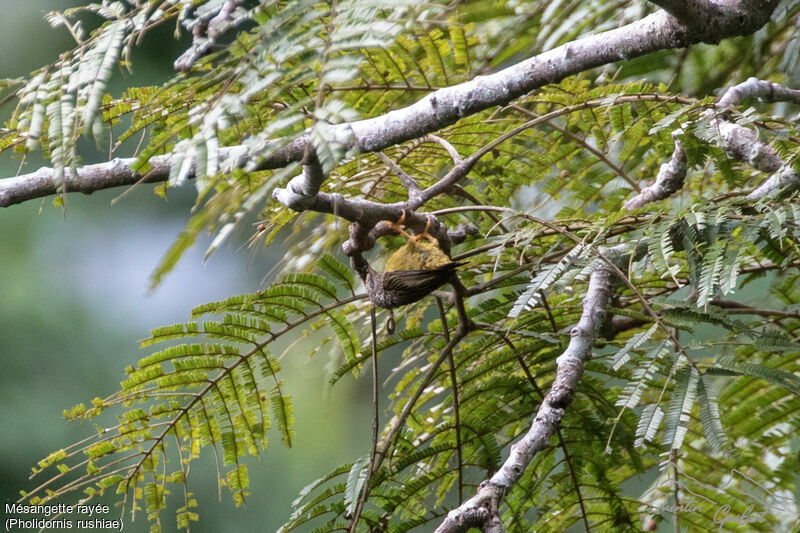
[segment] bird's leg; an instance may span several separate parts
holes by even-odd
[[[434,245],[438,247],[439,243],[437,239],[428,233],[428,231],[431,225],[431,218],[429,214],[426,214],[426,225],[424,231],[420,234],[413,237],[414,242],[418,242],[423,239],[427,239],[431,241]]]
[[[384,224],[405,237],[410,240],[415,240],[415,237],[412,236],[404,230],[403,222],[405,221],[406,215],[405,210],[402,210],[401,217],[395,222],[387,220],[384,221]]]

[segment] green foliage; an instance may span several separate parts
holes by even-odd
[[[645,253],[628,264],[613,295],[612,315],[550,448],[541,451],[503,501],[502,514],[508,531],[641,530],[642,519],[662,512],[683,480],[702,480],[701,494],[743,513],[746,503],[734,495],[754,483],[775,495],[796,486],[800,356],[799,208],[796,195],[776,196],[752,203],[745,194],[766,178],[727,156],[710,115],[714,90],[752,75],[778,77],[797,54],[797,2],[786,2],[777,18],[758,35],[624,63],[565,79],[504,106],[468,116],[430,137],[391,147],[383,153],[427,188],[454,165],[449,145],[463,158],[484,148],[488,151],[456,188],[424,205],[449,227],[471,222],[480,232],[453,250],[453,259],[469,261],[458,274],[469,289],[468,314],[478,325],[428,377],[456,329],[459,314],[448,302],[441,317],[432,297],[396,312],[396,332],[379,327],[377,353],[403,349],[389,377],[392,418],[381,433],[386,454],[369,478],[363,448],[352,464],[341,465],[303,489],[282,531],[345,530],[362,493],[369,493],[357,530],[428,530],[502,463],[511,444],[526,432],[555,375],[556,359],[569,341],[591,273],[603,263],[602,246],[642,244]],[[335,217],[291,212],[269,200],[271,191],[299,169],[255,170],[260,160],[307,130],[328,177],[323,192],[385,203],[405,201],[409,193],[378,154],[348,154],[330,126],[406,107],[435,89],[458,83],[584,35],[617,26],[654,6],[605,1],[415,3],[353,2],[299,2],[263,2],[236,12],[248,26],[224,46],[160,87],[132,87],[119,96],[104,95],[114,62],[148,26],[171,18],[190,22],[200,15],[185,2],[114,3],[89,8],[108,20],[81,47],[22,82],[0,86],[15,91],[18,107],[0,134],[0,148],[26,153],[41,145],[59,173],[76,165],[75,140],[105,124],[121,143],[143,138],[136,169],[145,173],[155,155],[171,152],[170,188],[197,174],[198,202],[194,216],[152,277],[156,285],[204,230],[216,234],[210,254],[250,212],[260,212],[264,227],[255,238],[272,247],[279,232],[290,233],[283,277],[262,291],[197,307],[190,322],[156,329],[143,346],[162,346],[130,369],[117,394],[65,411],[70,420],[116,415],[90,439],[50,454],[33,471],[38,474],[54,465],[60,472],[24,497],[33,502],[50,501],[80,488],[85,498],[116,489],[130,510],[141,506],[157,526],[171,486],[183,487],[184,503],[176,510],[177,528],[186,530],[199,516],[188,478],[189,463],[211,447],[219,463],[219,479],[239,505],[249,494],[246,455],[260,455],[272,427],[288,447],[294,439],[292,403],[280,378],[279,343],[324,330],[344,354],[330,381],[358,375],[369,361],[366,301],[350,268],[334,257],[347,232]],[[760,132],[791,165],[797,160],[797,126],[781,108],[758,104],[758,109],[731,109],[729,119]],[[622,204],[653,178],[674,150],[673,131],[687,152],[687,182],[675,196],[628,213]],[[789,512],[773,507],[751,530],[774,531],[797,524]],[[681,514],[682,526],[703,530],[715,528],[713,511]],[[631,488],[644,472],[657,478],[643,495]],[[238,157],[222,158],[223,147],[240,146]]]
[[[94,419],[114,408],[117,421],[100,428],[94,437],[50,455],[34,468],[34,475],[55,464],[65,479],[60,489],[45,488],[46,484],[24,496],[33,503],[44,503],[80,487],[86,500],[113,488],[124,497],[124,505],[136,510],[142,499],[150,520],[157,520],[165,506],[164,497],[171,483],[187,486],[190,463],[209,447],[217,458],[220,486],[227,486],[236,504],[242,504],[249,493],[248,471],[242,456],[258,456],[267,445],[268,430],[275,426],[284,444],[290,447],[295,434],[292,399],[284,393],[276,345],[282,338],[329,325],[349,360],[361,349],[352,325],[342,318],[341,310],[364,297],[353,293],[352,280],[344,276],[335,284],[316,274],[288,275],[262,292],[234,297],[194,308],[191,322],[157,328],[142,344],[143,348],[167,344],[130,367],[118,393],[95,401],[90,409],[80,405],[64,413],[69,419]],[[188,529],[190,521],[197,521],[196,502],[187,489],[183,506],[176,511],[179,528]],[[321,270],[345,272],[344,266],[328,255],[320,260]]]

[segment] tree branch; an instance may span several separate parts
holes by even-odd
[[[392,160],[382,152],[378,152],[379,157],[398,177],[403,185],[407,189],[409,196],[409,200],[419,195],[421,188],[415,179],[409,175]]]
[[[503,531],[498,511],[502,498],[519,479],[537,452],[548,447],[551,439],[562,420],[565,408],[570,404],[587,360],[591,357],[591,348],[599,333],[606,327],[606,334],[611,333],[605,319],[619,270],[626,268],[629,257],[613,249],[605,253],[610,262],[599,267],[591,275],[579,322],[570,332],[571,338],[568,347],[557,360],[556,377],[527,434],[512,446],[510,455],[501,468],[488,480],[482,482],[474,496],[451,511],[437,529],[435,533],[454,533],[467,531],[471,526],[485,531]],[[686,172],[686,155],[677,137],[671,161],[662,165],[655,183],[645,189],[625,205],[630,209],[670,196],[682,186]],[[719,102],[728,106],[737,104],[748,95],[795,101],[800,91],[793,91],[752,79],[731,89]],[[744,313],[765,314],[770,312],[748,307],[744,308],[731,302],[716,300],[712,304],[733,308]],[[771,147],[755,147],[757,154],[770,153]],[[721,118],[716,118],[722,128],[728,124],[742,128]],[[625,324],[621,321],[615,327],[628,327],[636,321]],[[759,162],[763,158],[753,158]],[[741,129],[751,134],[750,130]]]
[[[476,78],[468,82],[435,91],[410,106],[374,118],[333,126],[331,141],[359,152],[372,152],[428,134],[450,125],[462,118],[497,105],[503,105],[548,83],[556,83],[571,75],[618,60],[628,60],[660,50],[687,46],[699,42],[718,42],[721,38],[752,33],[767,22],[778,1],[770,0],[754,5],[752,0],[740,0],[735,6],[721,5],[708,14],[707,33],[695,31],[690,39],[688,28],[662,10],[623,27],[573,41],[490,75]],[[272,158],[296,160],[302,156],[301,145],[308,143],[308,133],[294,143],[276,151],[274,155],[262,161],[258,168],[274,168]]]
[[[605,321],[606,311],[611,299],[616,275],[610,266],[603,264],[591,274],[581,316],[577,324],[570,332],[570,341],[565,351],[557,359],[556,377],[548,393],[543,400],[527,434],[512,446],[510,455],[498,471],[488,480],[482,482],[474,496],[449,513],[434,533],[453,533],[466,531],[471,527],[477,527],[485,531],[492,531],[499,522],[498,507],[504,495],[518,481],[537,452],[549,447],[551,438],[564,415],[565,409],[572,401],[574,392],[582,375],[585,363],[590,357],[593,344]],[[613,259],[624,265],[628,262],[617,252]],[[611,258],[612,252],[608,250],[607,257]]]
[[[685,29],[688,38],[694,42],[702,42],[712,44],[716,44],[731,32],[742,35],[741,31],[747,31],[754,23],[760,26],[768,22],[762,18],[763,14],[761,10],[766,8],[772,10],[778,4],[772,4],[771,8],[767,7],[768,2],[761,0],[720,1],[704,0],[650,0],[653,4],[657,5],[677,20]]]
[[[717,105],[722,108],[726,108],[740,105],[742,101],[748,98],[762,98],[770,102],[784,101],[796,104],[800,104],[800,90],[789,89],[775,83],[760,80],[754,77],[750,77],[749,79],[742,83],[729,88],[719,100]]]
[[[727,120],[722,116],[717,119],[717,124],[726,154],[738,160],[746,162],[756,169],[773,174],[745,198],[752,200],[760,199],[781,191],[789,192],[800,187],[800,177],[778,154],[774,148],[758,140],[756,132]],[[744,99],[756,97],[771,102],[783,101],[800,104],[800,91],[786,88],[777,84],[752,78],[728,89],[718,102],[717,108],[724,109],[741,104]]]
[[[231,19],[242,0],[226,0],[220,7],[217,13],[211,12],[206,13],[194,21],[193,26],[189,26],[193,34],[193,41],[191,46],[174,62],[173,67],[179,71],[188,71],[198,59],[206,55],[216,42],[217,38],[235,24]]]
[[[288,182],[286,189],[275,189],[272,196],[282,204],[296,211],[302,211],[309,210],[334,213],[334,211],[322,211],[313,207],[320,206],[314,202],[318,196],[321,187],[327,177],[319,161],[312,155],[310,155],[307,162],[303,166],[303,170],[301,174]],[[336,209],[336,205],[332,204],[331,209]]]
[[[150,159],[151,171],[145,176],[133,171],[132,167],[137,159],[133,158],[117,158],[105,163],[83,166],[74,173],[69,168],[65,168],[63,182],[58,184],[54,176],[54,168],[43,167],[32,173],[0,180],[0,207],[6,207],[32,199],[44,197],[61,192],[80,192],[88,194],[104,189],[135,184],[140,181],[151,182],[165,181],[169,173],[169,156],[157,156]]]
[[[392,111],[378,117],[332,126],[330,141],[361,153],[374,152],[437,131],[467,116],[498,105],[503,105],[538,88],[592,68],[622,60],[628,60],[661,50],[685,47],[698,42],[716,42],[723,38],[753,33],[767,22],[779,0],[740,0],[717,6],[707,22],[706,31],[692,31],[666,12],[660,11],[620,28],[585,37],[550,50],[493,74],[479,77],[461,84],[439,89],[406,108]],[[57,192],[58,184],[54,183],[52,169],[43,168],[33,173],[8,180],[0,180],[0,208]],[[93,167],[91,179],[83,179],[87,175],[86,166],[68,178],[66,190],[88,193],[105,188],[134,184],[142,178],[131,171],[110,166],[105,168]],[[282,168],[293,162],[302,161],[311,142],[308,132],[274,150],[263,147],[258,153],[268,153],[255,164],[249,166],[253,170]],[[164,181],[169,177],[169,165],[163,161],[147,174],[147,182]],[[294,192],[313,188],[296,182],[290,187]],[[228,147],[225,151],[248,152],[248,148],[243,145]],[[130,166],[134,160],[117,160]],[[304,173],[294,179],[311,179]],[[35,185],[28,184],[27,180],[35,180]]]
[[[698,31],[702,28],[701,24],[707,19],[711,19],[707,23],[714,18],[713,16],[717,10],[716,7],[707,0],[649,0],[654,4],[658,6],[676,19],[682,24],[694,31]]]
[[[758,140],[757,132],[728,120],[722,111],[733,106],[740,105],[744,99],[756,97],[771,102],[783,101],[800,104],[800,90],[789,89],[775,83],[764,81],[751,77],[747,81],[729,88],[719,100],[715,109],[704,111],[702,117],[710,117],[716,129],[719,133],[721,146],[730,157],[748,164],[757,170],[774,173],[757,188],[747,195],[748,200],[759,199],[781,190],[793,190],[800,187],[800,176],[782,160],[774,148]],[[679,190],[683,185],[687,171],[686,156],[678,138],[686,126],[682,126],[671,133],[675,141],[675,149],[669,162],[662,164],[655,182],[625,203],[625,209],[638,208],[650,202],[667,198]]]
[[[625,203],[624,207],[629,210],[641,207],[646,204],[655,201],[667,198],[682,188],[687,171],[687,165],[686,154],[678,138],[673,131],[674,146],[674,150],[669,162],[661,164],[655,182],[641,190],[638,194]]]
[[[153,183],[167,181],[170,173],[170,155],[160,155],[149,158],[150,169],[144,174],[133,171],[137,158],[116,158],[104,163],[81,166],[74,172],[69,168],[64,168],[63,181],[56,181],[54,174],[54,169],[50,167],[43,167],[32,173],[9,178],[0,179],[0,207],[6,207],[33,199],[60,193],[77,192],[88,194],[110,188],[135,185],[139,183]],[[246,146],[238,145],[222,148],[219,152],[220,161],[232,166],[240,166],[247,153]],[[195,177],[195,164],[193,161],[189,177]]]
[[[749,129],[719,117],[718,126],[726,153],[732,157],[750,164],[754,169],[774,173],[745,198],[755,200],[769,196],[780,191],[792,191],[800,187],[800,176],[779,156],[774,148],[757,140],[757,133]],[[771,102],[785,101],[793,103],[800,103],[800,91],[789,89],[773,83],[750,77],[747,81],[728,89],[718,103],[719,109],[738,105],[746,98],[756,97]]]

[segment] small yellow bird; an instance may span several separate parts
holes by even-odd
[[[390,309],[418,301],[446,283],[463,263],[453,262],[440,247],[437,239],[429,234],[430,217],[423,233],[415,236],[409,235],[403,228],[402,223],[405,219],[405,211],[397,222],[385,221],[388,225],[407,238],[408,242],[392,254],[386,263],[385,272],[381,273],[368,268],[366,284],[372,302],[379,307]]]

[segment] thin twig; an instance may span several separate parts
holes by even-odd
[[[372,357],[372,378],[373,410],[372,437],[369,465],[367,470],[365,479],[351,523],[349,533],[355,533],[358,522],[365,504],[369,495],[369,485],[372,475],[376,457],[379,429],[379,386],[378,363],[376,312],[375,305],[370,305],[371,333]]]
[[[625,171],[618,165],[612,161],[607,156],[584,139],[580,137],[566,128],[560,126],[552,121],[547,121],[548,126],[571,138],[589,152],[593,154],[610,168],[620,177],[624,180],[637,192],[642,191],[637,182],[629,177]],[[513,105],[508,107],[520,112],[530,117],[539,117],[540,115],[517,105]]]
[[[408,191],[409,198],[420,193],[421,188],[415,179],[402,170],[398,165],[382,152],[378,152],[377,154],[380,159],[396,174]]]
[[[463,501],[463,486],[464,482],[463,471],[463,466],[460,415],[460,405],[455,362],[451,351],[448,358],[449,371],[453,398],[454,420],[454,426],[456,441],[456,453],[458,480],[458,501]],[[446,342],[450,343],[450,335],[445,310],[441,298],[436,297],[436,301],[440,315],[440,320],[442,324],[443,332]]]

